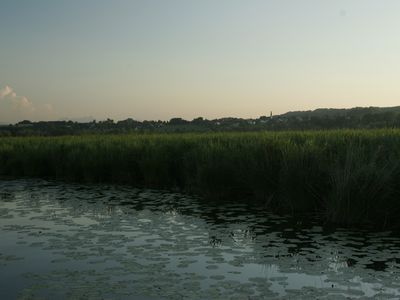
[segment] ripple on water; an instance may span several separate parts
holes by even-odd
[[[277,216],[240,204],[208,204],[198,199],[166,191],[146,190],[115,186],[63,184],[31,180],[0,181],[0,231],[2,238],[0,245],[0,283],[12,276],[16,279],[2,290],[2,298],[79,298],[157,299],[161,297],[168,299],[260,299],[287,298],[304,299],[321,298],[325,299],[370,298],[390,299],[399,298],[400,282],[400,239],[392,233],[350,232],[344,229],[328,232],[315,224],[299,226],[287,216]]]

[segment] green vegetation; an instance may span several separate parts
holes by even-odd
[[[382,226],[399,226],[400,200],[400,130],[352,130],[293,132],[213,133],[181,134],[101,135],[50,137],[0,137],[0,175],[46,177],[87,182],[116,182],[148,187],[171,188],[177,187],[213,200],[246,201],[270,209],[296,213],[312,212],[323,214],[328,221],[343,224],[373,223]]]

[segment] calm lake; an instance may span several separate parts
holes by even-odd
[[[326,229],[312,222],[296,221],[287,216],[278,216],[241,204],[211,204],[189,196],[165,191],[135,189],[124,186],[67,184],[36,180],[2,180],[0,186],[0,299],[239,299],[346,299],[351,298],[396,299],[400,298],[400,235],[389,232],[351,231],[344,229]]]

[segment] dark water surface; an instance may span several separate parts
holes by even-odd
[[[238,204],[212,205],[181,194],[151,190],[142,190],[119,186],[77,185],[34,180],[0,181],[0,299],[204,299],[344,299],[349,298],[400,299],[400,236],[390,232],[374,233],[367,231],[350,231],[343,229],[328,231],[319,226],[295,222],[288,217],[272,215],[260,209],[254,209]]]

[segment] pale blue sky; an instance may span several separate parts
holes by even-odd
[[[212,118],[228,116],[255,117],[266,114],[323,107],[392,106],[400,104],[400,0],[344,0],[340,1],[302,0],[251,1],[227,0],[145,0],[141,1],[125,0],[0,0],[0,122],[16,121],[25,118],[37,120],[81,117],[91,115],[98,119],[106,118],[167,119],[177,116],[189,119],[198,116]]]

